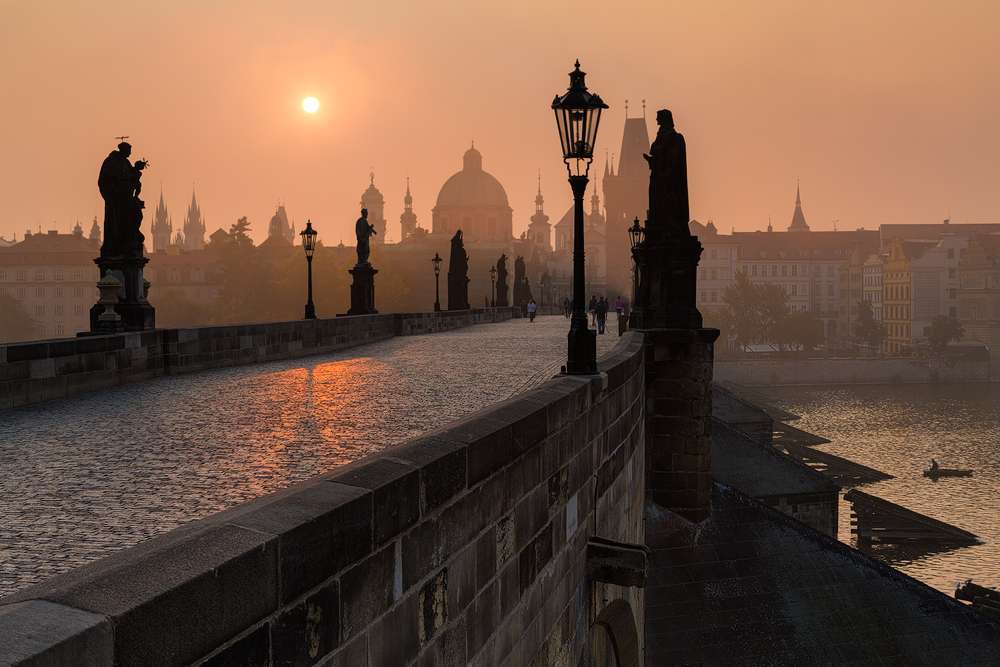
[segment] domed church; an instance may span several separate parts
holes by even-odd
[[[512,211],[504,188],[494,176],[484,170],[482,154],[473,146],[463,155],[463,169],[452,176],[446,181],[439,192],[435,206],[432,211],[432,230],[433,234],[452,235],[461,228],[467,244],[495,243],[507,244],[513,239],[512,220]]]

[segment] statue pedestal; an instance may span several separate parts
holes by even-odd
[[[94,260],[99,268],[102,279],[110,273],[121,285],[118,294],[118,302],[113,309],[120,317],[120,322],[111,325],[107,318],[101,320],[101,315],[106,313],[106,306],[98,302],[90,309],[90,331],[95,334],[108,333],[114,330],[135,331],[151,330],[155,328],[155,309],[147,300],[147,290],[142,270],[149,259],[144,257],[132,258],[112,258],[100,257]]]
[[[629,326],[636,329],[700,329],[703,325],[702,317],[696,306],[697,269],[702,247],[696,236],[649,238],[632,251],[638,268],[638,273]]]
[[[351,288],[351,306],[346,315],[359,315],[378,314],[375,305],[375,295],[374,276],[379,272],[369,263],[358,265],[348,271],[353,277]]]

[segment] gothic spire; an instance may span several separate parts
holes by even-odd
[[[797,182],[795,206],[791,223],[788,228],[788,231],[793,232],[801,231],[806,232],[810,230],[803,213],[801,205],[800,188],[798,181]]]

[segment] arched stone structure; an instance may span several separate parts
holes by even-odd
[[[640,644],[635,616],[628,601],[621,599],[615,599],[600,612],[591,628],[591,667],[640,667]]]

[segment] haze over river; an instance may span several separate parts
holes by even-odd
[[[284,487],[405,440],[546,381],[564,364],[569,320],[558,316],[474,326],[446,333],[397,338],[332,354],[158,379],[0,413],[0,596],[172,529],[177,526]],[[598,336],[598,355],[618,342],[617,334]]]
[[[888,554],[886,560],[903,571],[952,596],[957,582],[971,578],[981,585],[994,586],[1000,584],[1000,385],[969,384],[965,385],[908,385],[840,387],[836,388],[803,387],[762,389],[759,394],[774,404],[802,417],[792,425],[833,441],[817,448],[887,472],[896,478],[863,486],[859,489],[972,532],[986,543],[933,553]],[[974,469],[972,478],[945,478],[935,482],[921,475],[933,456],[942,467]],[[850,505],[843,502],[840,509],[840,540],[850,542]]]

